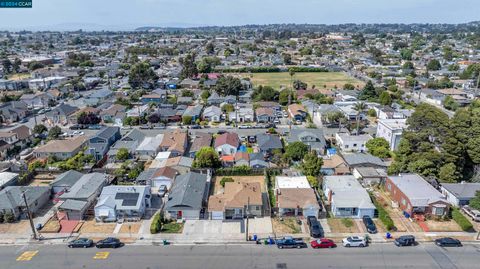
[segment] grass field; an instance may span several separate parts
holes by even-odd
[[[343,87],[344,84],[349,83],[354,84],[352,85],[357,86],[363,87],[364,83],[356,79],[349,76],[345,73],[341,72],[304,72],[300,73],[295,73],[293,80],[300,80],[306,83],[310,89],[314,84],[317,89],[324,88],[325,84],[327,88],[333,88],[335,85],[339,88]],[[270,86],[276,89],[280,89],[282,87],[289,87],[291,84],[291,78],[289,72],[281,72],[279,73],[261,73],[241,74],[242,77],[250,78],[254,85],[255,86],[263,85],[266,86]]]

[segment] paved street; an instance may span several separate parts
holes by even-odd
[[[254,245],[182,246],[128,246],[118,249],[69,249],[64,246],[4,246],[0,247],[0,268],[4,269],[23,268],[46,268],[50,269],[87,268],[133,268],[137,269],[170,268],[276,268],[397,268],[478,268],[480,247],[476,245],[468,245],[461,248],[440,248],[432,244],[424,244],[414,247],[399,248],[389,244],[379,244],[361,249],[339,247],[335,249],[316,250],[312,249],[292,250],[280,250],[273,246]]]

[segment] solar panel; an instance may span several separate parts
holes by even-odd
[[[134,206],[138,203],[137,202],[139,195],[139,193],[117,193],[115,197],[116,200],[123,200],[122,202],[122,206]]]

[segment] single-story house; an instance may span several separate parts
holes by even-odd
[[[307,112],[305,108],[302,105],[298,104],[292,104],[288,106],[288,111],[291,118],[296,121],[303,121],[305,120],[307,116]]]
[[[242,219],[246,216],[255,217],[263,217],[263,204],[261,188],[260,184],[257,182],[252,183],[232,182],[226,182],[223,193],[210,196],[208,206],[209,217],[212,219]]]
[[[206,197],[208,194],[207,184],[209,184],[209,175],[191,172],[176,177],[176,179],[168,197],[165,207],[166,217],[173,219],[182,219],[186,220],[191,219],[200,219],[200,214],[205,205]]]
[[[19,176],[17,173],[5,172],[0,172],[0,190],[4,189],[3,188],[17,184]]]
[[[303,217],[313,216],[318,217],[318,214],[321,208],[319,204],[316,196],[312,188],[280,188],[276,190],[276,204],[280,216],[305,216]]]
[[[272,153],[273,150],[282,150],[283,148],[283,144],[278,135],[266,134],[258,134],[256,137],[256,141],[259,149],[263,154]]]
[[[385,169],[387,168],[387,164],[377,157],[367,153],[347,153],[342,155],[343,158],[351,171],[353,171],[354,168],[359,167],[372,167],[376,168]]]
[[[256,121],[260,123],[270,123],[274,121],[276,117],[275,110],[272,108],[271,108],[260,107],[255,110],[256,117]]]
[[[204,109],[203,114],[203,120],[208,121],[216,122],[220,122],[222,113],[222,110],[218,107],[213,105]]]
[[[95,206],[95,219],[98,221],[105,222],[116,221],[120,219],[125,220],[132,220],[139,221],[144,215],[147,208],[151,206],[151,194],[149,186],[108,186],[103,188],[97,203]]]
[[[386,170],[377,168],[369,167],[357,167],[353,169],[352,173],[355,178],[360,181],[361,181],[364,186],[367,186],[377,184],[384,183],[385,180],[387,176]]]
[[[329,205],[330,205],[332,214],[335,217],[360,218],[367,216],[373,217],[376,209],[368,193],[352,175],[346,175],[342,176],[325,176],[323,182],[322,189]]]
[[[344,133],[336,133],[335,136],[337,146],[339,147],[342,152],[366,152],[367,150],[366,145],[367,141],[368,141],[374,138],[367,134],[365,135],[351,135]]]
[[[0,191],[0,211],[6,212],[10,212],[14,215],[15,219],[26,219],[27,217],[26,205],[22,196],[22,193],[24,193],[27,201],[30,212],[34,215],[49,201],[50,197],[50,187],[46,186],[9,186]]]
[[[234,155],[236,152],[240,144],[240,140],[237,133],[225,133],[220,135],[215,139],[215,150],[221,155]]]
[[[460,183],[441,183],[441,190],[442,194],[446,197],[446,199],[450,204],[454,206],[461,207],[465,205],[468,205],[471,199],[474,198],[477,192],[480,191],[480,183],[471,183],[464,182]]]
[[[345,161],[341,156],[337,154],[332,154],[334,155],[328,155],[323,158],[323,164],[321,168],[321,173],[324,175],[341,175],[350,174],[350,170]]]
[[[436,189],[420,176],[417,174],[402,174],[397,176],[388,176],[385,183],[385,189],[390,195],[392,201],[398,204],[399,209],[405,212],[411,216],[415,214],[424,215],[443,216],[449,213],[450,205],[443,194]]]
[[[81,151],[86,144],[87,138],[82,135],[71,139],[59,140],[53,140],[42,146],[34,150],[33,153],[36,158],[47,158],[53,156],[59,160],[65,160],[70,158],[74,156]]]
[[[196,132],[196,133],[192,135],[193,140],[191,146],[190,145],[189,155],[191,158],[195,158],[195,155],[201,148],[206,147],[210,147],[212,143],[212,139],[213,137],[210,133]]]
[[[157,136],[153,137],[145,137],[141,143],[138,146],[135,151],[136,155],[142,158],[154,158],[160,151],[160,144],[162,143],[164,136],[164,134],[158,134]]]
[[[291,129],[289,134],[287,138],[287,143],[298,142],[302,142],[308,146],[310,150],[315,150],[319,155],[323,155],[326,147],[326,143],[324,135],[322,129]]]

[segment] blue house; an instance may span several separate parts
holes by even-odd
[[[110,148],[115,142],[121,138],[120,129],[119,127],[106,127],[98,132],[97,134],[89,139],[87,154],[93,155],[97,161],[102,160]]]

